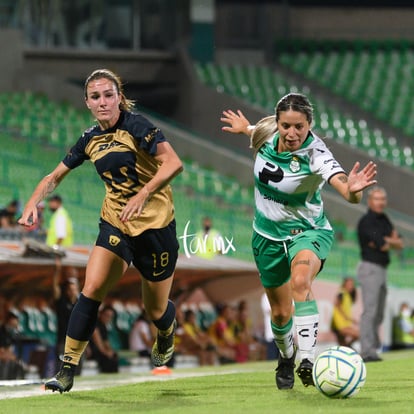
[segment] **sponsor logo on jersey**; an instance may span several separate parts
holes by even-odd
[[[159,131],[160,131],[159,128],[156,128],[153,130],[144,137],[144,139],[147,143],[151,142]]]
[[[110,149],[117,146],[121,145],[120,143],[116,141],[113,141],[109,143],[100,144],[98,148],[98,152]],[[105,139],[107,139],[110,137],[106,136]]]

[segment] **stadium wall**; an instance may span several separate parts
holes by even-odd
[[[394,9],[386,7],[366,7],[362,8],[350,7],[297,7],[291,8],[290,15],[290,27],[289,34],[291,37],[319,39],[349,39],[353,40],[357,39],[361,40],[366,39],[384,39],[384,40],[405,38],[410,39],[414,39],[414,34],[412,30],[412,22],[414,18],[414,11],[411,7]],[[271,17],[276,17],[276,13]]]
[[[360,2],[354,4],[347,2],[313,2],[265,1],[259,2],[250,0],[238,1],[216,1],[215,43],[216,49],[247,48],[265,50],[268,56],[273,55],[275,46],[278,41],[282,42],[287,39],[316,39],[367,40],[414,39],[414,33],[412,29],[412,22],[414,18],[414,9],[407,4],[403,7],[397,7],[394,1],[392,5],[387,2]]]

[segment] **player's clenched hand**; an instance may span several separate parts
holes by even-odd
[[[38,211],[36,205],[27,204],[23,212],[21,217],[17,220],[18,224],[23,225],[29,227],[38,222]]]

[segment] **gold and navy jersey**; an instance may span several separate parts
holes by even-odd
[[[139,218],[135,215],[128,221],[124,223],[119,219],[122,210],[130,198],[137,194],[142,187],[151,180],[161,164],[154,157],[157,151],[157,144],[166,141],[162,132],[141,115],[122,111],[119,119],[113,127],[102,131],[98,125],[92,127],[85,131],[62,161],[68,168],[73,169],[81,165],[86,159],[93,162],[98,173],[105,184],[106,192],[101,211],[101,218],[116,227],[129,236],[136,236],[148,229],[166,227],[174,217],[174,210],[171,187],[169,185],[165,186],[152,196],[144,207]]]

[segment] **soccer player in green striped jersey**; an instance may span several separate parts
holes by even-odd
[[[311,129],[313,121],[313,108],[307,97],[301,94],[291,93],[280,99],[276,106],[275,115],[264,118],[252,126],[242,111],[224,110],[220,121],[228,124],[221,129],[231,133],[242,133],[248,136],[255,154],[254,172],[255,192],[255,211],[252,242],[253,252],[261,281],[270,303],[272,312],[271,325],[276,344],[279,349],[279,359],[276,371],[276,384],[279,389],[293,388],[296,353],[298,348],[300,363],[296,372],[305,386],[313,385],[312,374],[319,318],[317,306],[311,292],[311,284],[321,270],[331,248],[334,236],[334,232],[324,212],[321,190],[326,181],[349,203],[359,203],[364,189],[376,183],[376,166],[372,161],[361,169],[358,161],[347,175],[325,144]],[[294,329],[296,329],[297,345],[294,344]]]

